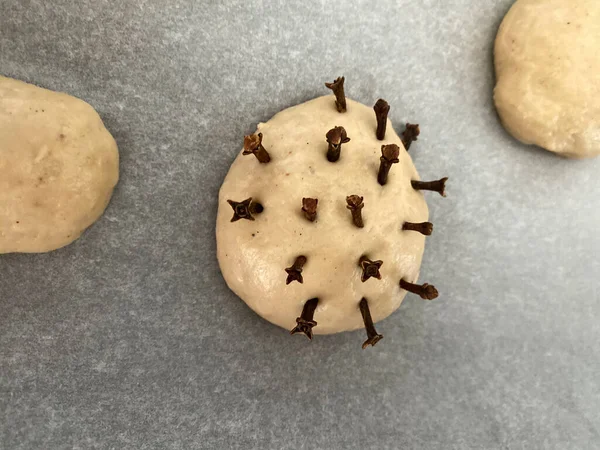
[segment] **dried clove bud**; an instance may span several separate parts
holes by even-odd
[[[402,229],[405,230],[416,231],[426,236],[431,236],[433,229],[433,224],[429,222],[415,223],[405,222]]]
[[[378,334],[375,329],[372,318],[370,312],[367,299],[363,297],[360,302],[359,306],[367,334],[368,339],[361,345],[363,349],[367,348],[369,345],[374,346],[384,337]]]
[[[356,195],[351,195],[346,198],[347,203],[347,207],[351,212],[354,224],[359,228],[363,228],[364,224],[362,216],[362,210],[364,206],[363,197]]]
[[[306,257],[302,255],[297,257],[294,263],[291,267],[284,269],[289,274],[286,281],[286,285],[289,285],[292,281],[297,281],[302,284],[303,282],[302,270],[307,261]]]
[[[301,316],[296,319],[297,325],[290,332],[290,334],[303,333],[312,341],[312,328],[317,325],[317,322],[313,320],[315,310],[318,304],[319,300],[318,298],[314,298],[307,301],[304,305],[303,310]]]
[[[340,126],[337,126],[326,133],[326,139],[328,143],[328,147],[327,158],[329,162],[335,162],[339,160],[341,152],[341,145],[350,141],[344,128]]]
[[[377,125],[376,136],[378,140],[383,140],[385,136],[387,123],[387,119],[390,108],[390,106],[384,99],[379,99],[374,106],[373,110],[374,109],[377,121]]]
[[[262,143],[262,133],[258,133],[244,137],[244,148],[243,155],[248,155],[253,154],[257,158],[260,163],[268,163],[271,159],[269,154],[263,146]]]
[[[400,287],[405,290],[412,293],[419,295],[422,299],[427,300],[432,300],[438,297],[438,293],[437,289],[433,286],[426,283],[422,285],[414,284],[401,279],[400,282]]]
[[[302,202],[303,206],[302,205],[302,210],[307,220],[314,222],[317,217],[317,213],[318,199],[308,198],[303,198]]]
[[[413,124],[407,123],[405,131],[402,134],[402,142],[407,152],[410,148],[412,142],[417,140],[417,138],[420,134],[420,129],[418,124]]]
[[[230,222],[235,222],[241,219],[244,219],[254,221],[253,214],[258,214],[263,212],[264,208],[260,203],[252,202],[252,198],[249,198],[241,202],[237,202],[230,200],[226,200],[230,204],[234,211],[234,215]]]
[[[413,180],[411,182],[413,188],[417,190],[427,190],[437,192],[444,197],[446,197],[445,188],[445,184],[448,179],[447,176],[443,178],[435,181],[425,182]]]
[[[346,111],[346,100],[344,90],[344,85],[345,77],[342,76],[337,78],[333,83],[325,83],[326,87],[332,90],[336,98],[336,105],[338,112],[342,113]]]
[[[375,278],[379,280],[382,278],[380,271],[383,261],[374,261],[370,260],[367,256],[363,255],[359,260],[359,265],[363,271],[362,275],[361,280],[364,284],[369,278]]]
[[[399,163],[399,147],[395,144],[390,144],[388,145],[384,145],[381,147],[382,155],[380,159],[381,162],[378,174],[378,180],[379,184],[383,186],[387,183],[388,174],[392,166],[392,164]]]

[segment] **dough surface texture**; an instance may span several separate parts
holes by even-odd
[[[527,144],[534,144],[566,157],[577,158],[593,157],[600,154],[600,36],[600,0],[517,0],[502,22],[495,42],[495,60],[497,83],[494,96],[497,109],[505,128],[517,139]]]
[[[0,253],[23,252],[28,253],[47,252],[70,244],[101,216],[108,204],[119,176],[119,157],[116,142],[104,126],[98,114],[89,104],[66,94],[47,90],[16,80],[0,76]]]
[[[386,138],[380,142],[375,135],[376,119],[373,109],[347,98],[348,111],[340,114],[336,109],[334,96],[323,96],[280,112],[267,122],[258,124],[257,132],[263,133],[263,145],[272,158],[268,164],[261,164],[251,155],[243,156],[241,152],[233,163],[220,190],[216,233],[219,264],[228,286],[263,318],[290,331],[294,327],[306,301],[312,298],[320,298],[313,319],[319,324],[313,328],[314,334],[326,334],[364,328],[359,306],[362,297],[367,297],[373,321],[383,320],[399,307],[406,293],[399,286],[400,278],[414,283],[418,278],[426,237],[416,231],[402,231],[404,221],[419,223],[428,220],[428,208],[422,193],[412,188],[411,181],[419,179],[416,169],[388,119]],[[393,165],[385,187],[377,183],[382,144],[397,144],[400,148],[399,163]],[[344,126],[350,141],[343,145],[339,161],[332,163],[327,160],[326,133],[336,126]],[[240,202],[250,197],[264,206],[264,212],[255,215],[255,221],[241,220],[232,223],[233,211],[227,200]],[[381,280],[371,278],[363,283],[358,262],[362,255],[382,261]],[[354,194],[364,197],[364,228],[355,227],[345,198]],[[286,269],[301,255],[308,257],[302,273],[304,282],[286,285]],[[301,212],[303,198],[318,198],[317,220],[311,223]]]

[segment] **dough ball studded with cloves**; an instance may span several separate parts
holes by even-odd
[[[363,347],[374,344],[383,337],[376,332],[373,323],[385,318],[399,307],[408,290],[426,299],[437,298],[437,292],[431,284],[417,284],[426,237],[433,232],[423,191],[430,190],[444,195],[445,179],[422,183],[406,149],[420,135],[418,126],[409,124],[401,139],[395,132],[387,118],[389,105],[381,99],[373,108],[345,98],[343,90],[344,79],[340,78],[327,86],[333,89],[335,96],[324,96],[280,112],[267,122],[259,124],[256,134],[244,138],[244,149],[233,163],[220,191],[217,224],[218,257],[223,275],[229,287],[257,313],[271,322],[295,333],[300,332],[309,336],[366,328],[368,338]]]

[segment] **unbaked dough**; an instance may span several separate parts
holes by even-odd
[[[600,155],[600,59],[598,55],[600,48],[600,0],[518,0],[508,12],[498,32],[495,47],[495,60],[497,79],[495,91],[495,103],[503,124],[510,133],[524,143],[537,145],[566,157],[581,158]]]
[[[428,209],[422,193],[412,188],[411,181],[419,179],[416,169],[388,120],[386,139],[380,141],[375,137],[376,119],[372,108],[347,99],[347,112],[339,113],[331,94],[285,110],[265,123],[259,123],[257,131],[263,134],[263,145],[272,158],[268,164],[261,164],[252,156],[239,155],[233,163],[220,191],[216,233],[218,258],[224,278],[231,289],[262,317],[288,330],[294,327],[306,301],[312,298],[320,298],[314,317],[318,324],[313,330],[314,334],[326,334],[364,328],[359,306],[362,297],[367,297],[373,321],[383,320],[399,307],[406,293],[399,286],[400,278],[414,283],[418,278],[426,237],[416,231],[402,231],[403,222],[425,222],[428,218]],[[397,144],[400,148],[399,163],[393,165],[385,187],[377,183],[382,144]],[[344,126],[350,141],[343,144],[340,160],[334,163],[327,161],[326,133],[336,126]],[[265,208],[255,219],[232,222],[233,210],[227,200],[240,202],[250,197]],[[356,228],[345,198],[351,195],[364,196],[364,228]],[[362,255],[381,262],[381,281],[373,277],[362,283],[362,271],[358,263]],[[308,257],[302,273],[303,284],[296,282],[286,285],[286,270],[300,254]],[[302,198],[318,198],[317,220],[311,223],[302,212]]]
[[[119,176],[118,167],[119,156],[116,143],[93,108],[83,101],[63,93],[54,92],[10,78],[0,77],[0,253],[21,252],[47,252],[64,246],[74,241],[101,216],[108,203]]]

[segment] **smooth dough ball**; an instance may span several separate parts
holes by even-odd
[[[116,143],[93,108],[83,101],[65,94],[47,90],[13,79],[0,77],[0,253],[21,252],[46,252],[65,246],[77,239],[81,233],[101,216],[107,205],[118,179],[118,152]]]
[[[240,154],[233,163],[220,190],[216,233],[219,260],[222,272],[229,287],[257,313],[269,321],[291,331],[306,301],[312,298],[320,299],[313,319],[319,324],[313,328],[314,334],[328,334],[365,327],[358,305],[362,298],[367,298],[373,321],[383,320],[399,307],[406,293],[399,286],[400,278],[413,283],[418,277],[426,238],[418,232],[401,230],[404,222],[424,223],[428,218],[428,209],[422,193],[412,188],[411,181],[420,179],[411,159],[388,119],[387,132],[383,142],[375,139],[376,118],[372,108],[348,99],[346,113],[338,113],[333,96],[324,96],[280,112],[267,122],[258,125],[258,132],[263,133],[263,144],[272,159],[268,164],[260,164],[254,156]],[[382,144],[397,144],[400,148],[399,163],[392,166],[386,186],[381,186],[377,180]],[[331,164],[326,157],[327,150],[326,133],[336,126],[344,127],[350,140],[343,145],[339,161]],[[255,221],[241,220],[232,223],[233,211],[227,200],[240,202],[250,197],[264,206],[264,212],[255,215]],[[381,280],[371,278],[362,283],[359,261],[362,255],[382,261]],[[351,195],[364,196],[364,228],[356,228],[345,199]],[[296,282],[286,285],[286,269],[301,255],[308,257],[302,273],[303,284]],[[302,213],[302,198],[318,198],[317,220],[311,223]]]
[[[495,103],[503,124],[510,133],[524,143],[537,145],[566,157],[578,158],[591,157],[600,154],[600,60],[598,53],[600,46],[600,0],[518,0],[510,10],[500,27],[495,46],[495,60],[497,79],[495,91]]]

